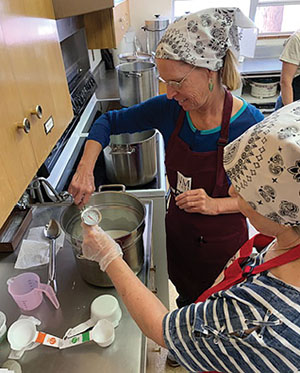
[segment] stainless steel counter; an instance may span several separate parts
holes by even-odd
[[[93,74],[97,83],[97,89],[95,93],[97,99],[103,101],[107,100],[111,101],[115,100],[119,102],[120,98],[117,69],[107,70],[105,69],[103,60],[96,68],[93,72]]]
[[[45,297],[38,309],[21,313],[25,315],[31,315],[41,320],[42,324],[38,327],[38,331],[43,331],[58,337],[62,337],[67,329],[89,319],[90,315],[90,305],[94,298],[102,294],[111,294],[118,298],[122,312],[122,318],[119,325],[115,330],[116,337],[114,343],[106,348],[101,348],[95,342],[90,342],[70,348],[62,350],[42,345],[30,351],[26,351],[19,361],[23,373],[53,373],[100,372],[111,373],[122,372],[126,373],[145,372],[146,360],[146,340],[141,332],[127,311],[114,288],[102,288],[91,285],[82,280],[78,271],[70,244],[65,240],[64,247],[57,253],[57,266],[58,298],[61,306],[57,311]],[[8,327],[20,316],[21,312],[8,292],[6,283],[7,279],[23,272],[35,272],[40,276],[43,283],[47,281],[47,265],[29,268],[28,270],[17,270],[13,268],[17,257],[17,252],[8,254],[0,254],[0,310],[6,314]],[[146,225],[143,237],[145,252],[145,262],[142,270],[138,276],[147,287],[148,282],[151,248],[152,214],[152,201],[143,201],[147,212],[145,221]],[[32,223],[29,228],[44,225],[52,218],[59,218],[62,208],[43,208],[39,207],[34,210]],[[8,357],[10,350],[8,342],[5,340],[0,346],[0,366]]]
[[[261,75],[276,74],[280,75],[281,70],[282,66],[282,62],[277,58],[245,58],[245,60],[239,66],[239,70],[242,76],[249,75]]]

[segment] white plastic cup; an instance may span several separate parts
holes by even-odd
[[[91,314],[90,319],[74,327],[67,330],[63,338],[63,339],[70,338],[84,332],[92,327],[94,327],[99,320],[105,319],[111,322],[115,328],[119,325],[120,320],[122,316],[122,312],[119,305],[118,300],[114,296],[107,294],[96,297],[91,304],[90,309]]]
[[[100,296],[93,300],[91,304],[91,319],[96,321],[105,319],[111,322],[115,328],[119,325],[122,314],[118,301],[114,296],[107,294],[104,295]]]
[[[0,313],[0,344],[5,338],[7,329],[6,320],[6,316],[1,310]]]
[[[15,373],[22,373],[22,369],[20,364],[16,361],[11,359],[9,359],[2,364],[1,368],[2,368],[6,368],[7,370],[12,371]],[[1,371],[1,369],[0,368],[0,373]]]
[[[20,318],[12,324],[8,330],[7,338],[9,343],[12,350],[19,351],[26,349],[31,349],[32,343],[38,343],[57,348],[59,348],[60,343],[60,339],[52,335],[42,332],[37,331],[36,326],[36,322],[30,318]]]
[[[93,341],[97,343],[100,347],[107,347],[113,343],[115,338],[115,333],[113,324],[109,321],[105,319],[101,320],[99,320],[94,327],[91,332]]]

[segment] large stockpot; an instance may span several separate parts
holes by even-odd
[[[101,228],[106,231],[118,242],[123,251],[123,258],[136,275],[142,268],[144,260],[144,249],[142,236],[145,228],[145,207],[137,198],[125,192],[125,186],[120,185],[121,191],[102,191],[94,193],[91,197],[86,207],[91,206],[97,207],[101,213],[102,217],[100,224]],[[83,279],[87,282],[94,285],[102,287],[109,287],[114,286],[106,273],[101,271],[98,263],[84,258],[82,255],[82,233],[80,211],[76,205],[71,205],[66,207],[61,216],[61,226],[65,233],[67,241],[71,243],[77,266]]]
[[[153,180],[157,172],[156,136],[157,132],[154,128],[150,130],[133,133],[126,133],[110,136],[110,143],[104,150],[104,157],[107,177],[110,182],[115,183],[123,184],[127,186],[134,186],[146,184]]]
[[[116,68],[118,73],[118,77],[120,98],[120,105],[127,107],[137,104],[157,95],[158,95],[158,79],[156,65],[151,62],[143,62],[138,61],[134,62],[119,64]]]
[[[169,24],[169,19],[156,14],[153,19],[147,20],[145,22],[145,26],[142,27],[143,30],[146,31],[146,37],[147,53],[151,54],[155,53],[157,45],[164,34]]]

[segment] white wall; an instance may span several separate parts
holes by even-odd
[[[130,32],[124,37],[117,49],[113,50],[114,57],[115,59],[118,54],[126,52],[131,52],[134,50],[133,41],[133,35],[135,34],[140,42],[144,51],[146,51],[146,32],[140,28],[145,25],[145,20],[149,20],[154,19],[154,14],[159,14],[164,17],[169,18],[172,22],[172,0],[129,0],[131,24]],[[278,58],[282,50],[284,39],[275,39],[271,40],[258,40],[255,52],[255,58]]]
[[[172,12],[172,0],[129,0],[130,10],[131,25],[133,29],[134,29],[139,40],[142,44],[144,51],[146,50],[146,32],[140,29],[145,25],[145,20],[149,20],[153,19],[155,14],[158,14],[164,17],[170,18],[171,22]]]

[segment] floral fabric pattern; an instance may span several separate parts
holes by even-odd
[[[207,68],[210,70],[217,71],[223,67],[223,58],[230,47],[237,56],[240,49],[240,41],[242,34],[237,27],[246,28],[251,28],[255,27],[254,23],[241,12],[239,8],[210,8],[191,14],[182,17],[178,19],[168,27],[166,32],[157,47],[156,52],[156,58],[176,60],[182,61],[195,66]]]
[[[236,190],[256,211],[272,220],[282,224],[295,225],[300,225],[300,105],[300,100],[282,108],[248,130],[237,139],[225,147],[224,153],[224,167]]]

